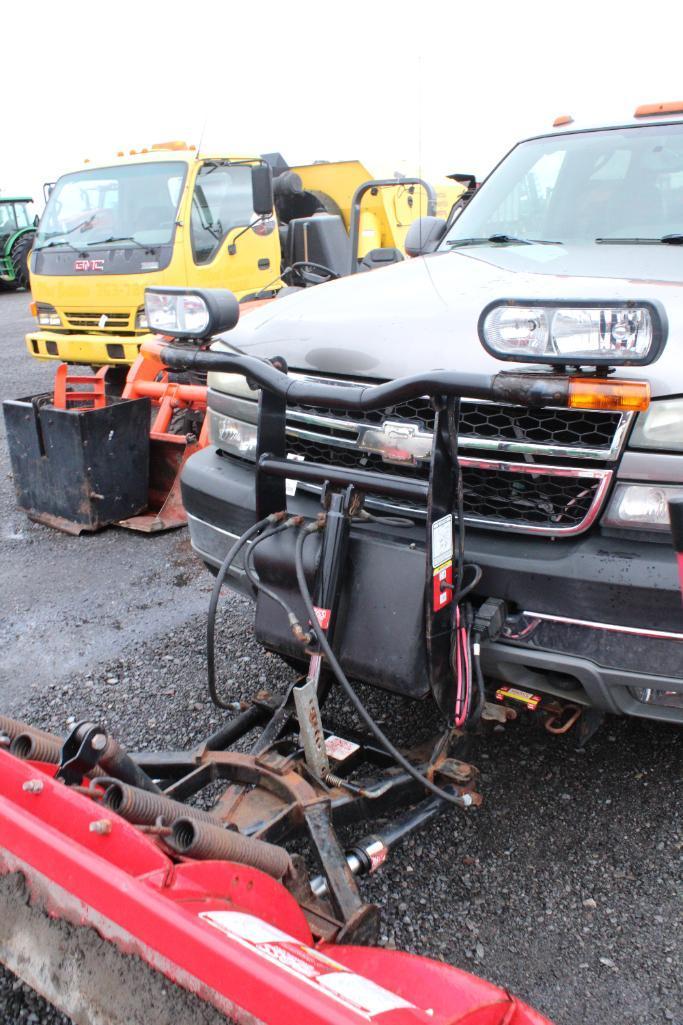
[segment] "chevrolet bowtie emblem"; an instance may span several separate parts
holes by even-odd
[[[361,427],[356,444],[358,448],[368,452],[380,454],[384,462],[415,465],[419,462],[429,460],[432,448],[432,433],[423,429],[419,424],[386,421],[380,426],[369,426]]]

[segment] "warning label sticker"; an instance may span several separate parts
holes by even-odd
[[[433,572],[433,611],[437,612],[451,603],[453,596],[453,565],[451,560],[443,565],[436,567]]]
[[[212,911],[200,913],[199,917],[242,945],[289,974],[298,977],[304,984],[317,988],[319,992],[354,1011],[362,1018],[369,1020],[385,1012],[401,1008],[414,1009],[414,1005],[370,980],[349,970],[345,966],[295,939],[272,925],[246,913],[234,911]]]
[[[285,487],[286,495],[290,497],[296,495],[298,480],[287,478],[285,482]],[[304,462],[304,456],[296,453],[288,453],[287,459],[298,462]]]
[[[360,749],[359,745],[349,740],[333,735],[329,735],[325,740],[325,749],[328,757],[338,761],[344,761]]]
[[[432,561],[433,568],[438,567],[452,559],[454,549],[453,546],[453,538],[452,517],[450,514],[432,523],[432,543],[431,547]]]

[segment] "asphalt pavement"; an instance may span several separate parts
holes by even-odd
[[[383,906],[382,943],[445,960],[508,987],[560,1025],[683,1025],[683,828],[681,821],[683,746],[680,729],[612,718],[581,753],[571,736],[554,739],[534,723],[516,723],[476,740],[470,759],[482,769],[483,808],[465,815],[447,813],[397,851],[383,870],[364,884],[363,893]],[[114,529],[78,539],[32,523],[16,510],[3,429],[0,444],[0,564],[3,568],[0,607],[0,710],[62,733],[75,718],[95,717],[130,748],[190,745],[223,720],[206,695],[203,633],[211,579],[192,554],[185,531],[150,537]],[[225,693],[243,699],[262,686],[283,687],[291,672],[274,657],[263,654],[250,635],[251,607],[244,599],[228,596],[218,621],[221,650],[219,673]],[[3,399],[50,390],[54,366],[29,358],[22,336],[31,325],[27,293],[0,294],[0,391]],[[67,1020],[6,972],[0,971],[0,1025],[23,1023],[67,1025]],[[430,730],[430,708],[367,692],[368,704],[398,741]]]

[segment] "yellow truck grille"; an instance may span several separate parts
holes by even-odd
[[[115,333],[131,333],[135,330],[134,314],[126,312],[84,311],[70,312],[65,310],[62,316],[63,322],[67,327],[76,331],[107,331]]]

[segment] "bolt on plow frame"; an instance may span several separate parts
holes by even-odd
[[[391,1025],[425,1022],[467,1025],[540,1025],[547,1020],[505,991],[442,963],[376,947],[380,909],[364,900],[358,879],[380,869],[396,844],[440,814],[472,814],[481,801],[477,769],[463,758],[468,732],[516,713],[486,702],[467,596],[473,586],[464,562],[464,533],[457,445],[457,404],[462,396],[556,406],[570,403],[575,379],[562,372],[502,372],[490,376],[439,371],[374,386],[331,386],[290,376],[283,362],[208,350],[195,344],[235,324],[233,300],[227,293],[156,289],[148,316],[160,311],[172,342],[155,350],[171,371],[239,373],[260,390],[255,521],[233,545],[218,572],[210,603],[207,633],[208,685],[216,706],[234,712],[215,733],[190,750],[127,753],[100,723],[78,722],[65,739],[0,716],[0,959],[80,1023],[151,1021],[143,998],[124,982],[143,969],[170,980],[231,1021],[280,1024],[376,1022]],[[364,508],[365,497],[388,492],[427,501],[427,525],[421,563],[424,597],[417,608],[395,606],[391,643],[409,652],[415,697],[431,697],[442,721],[437,736],[411,747],[397,747],[375,720],[346,674],[359,628],[351,629],[360,576],[354,564],[352,531],[374,521]],[[285,415],[288,402],[348,409],[375,409],[426,394],[434,401],[435,423],[429,478],[425,484],[353,469],[286,460]],[[222,585],[238,556],[257,597],[254,632],[265,648],[284,632],[290,639],[292,662],[303,670],[281,694],[263,690],[238,706],[222,697],[216,677],[216,612]],[[309,520],[288,511],[286,481],[293,478],[320,487],[320,512]],[[364,726],[357,732],[323,717],[326,700],[336,688]],[[590,378],[591,388],[619,397],[620,381]],[[377,591],[399,587],[393,567],[384,567]]]

